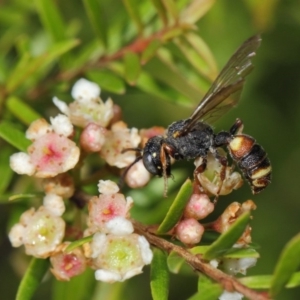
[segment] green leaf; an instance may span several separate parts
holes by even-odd
[[[124,94],[125,90],[125,85],[123,80],[112,73],[108,71],[102,70],[94,70],[96,71],[91,71],[87,73],[87,77],[91,80],[96,82],[101,88],[101,89],[109,91],[118,94]]]
[[[158,234],[163,234],[167,232],[174,227],[181,217],[187,202],[189,198],[192,193],[193,187],[190,179],[187,179],[180,189],[167,214],[165,218],[159,227],[157,231]]]
[[[25,124],[29,125],[34,121],[42,117],[34,110],[20,99],[14,96],[12,96],[7,99],[6,105],[10,112],[14,115]]]
[[[154,249],[153,253],[154,255],[151,265],[151,282],[150,282],[152,298],[155,300],[167,300],[168,298],[169,284],[169,274],[167,264],[167,257],[165,253],[159,249]]]
[[[223,289],[220,285],[215,283],[212,281],[206,276],[202,274],[199,275],[198,284],[198,292],[188,299],[191,300],[216,300],[222,294],[223,290]]]
[[[35,198],[40,195],[36,194],[31,194],[27,193],[29,194],[15,194],[11,196],[8,197],[9,202],[10,201],[14,201],[22,199],[26,199]]]
[[[142,52],[141,59],[141,64],[146,64],[155,54],[157,50],[162,44],[160,40],[156,39],[154,39],[147,45],[146,49]]]
[[[16,299],[17,300],[30,300],[38,287],[49,267],[49,261],[45,259],[41,259],[33,258],[32,259],[26,272],[24,276],[23,277],[17,292]]]
[[[185,262],[185,260],[175,252],[173,250],[169,255],[167,259],[168,269],[169,267],[170,272],[175,273],[173,274],[178,274],[180,271]]]
[[[189,45],[184,39],[178,38],[173,40],[175,41],[174,42],[183,54],[186,59],[190,64],[198,73],[207,78],[209,78],[209,76],[211,72],[210,68],[206,61],[200,56],[198,52]]]
[[[205,15],[215,2],[215,0],[193,0],[190,4],[190,5],[185,8],[180,14],[180,21],[183,23],[195,24],[203,15]]]
[[[32,143],[27,139],[26,138],[24,132],[18,129],[11,123],[7,121],[2,121],[0,124],[0,136],[10,144],[15,147],[19,150],[22,151],[26,151],[28,146]]]
[[[239,279],[240,282],[250,288],[255,289],[270,289],[272,283],[273,275],[258,275],[254,276],[251,276],[240,278]],[[300,272],[294,272],[288,282],[285,286],[287,288],[294,288],[300,286]]]
[[[12,154],[12,150],[3,145],[1,146],[0,157],[1,174],[0,179],[0,194],[4,193],[9,184],[12,177],[13,173],[12,169],[10,168],[9,161],[10,155]]]
[[[74,277],[68,282],[62,282],[57,280],[53,280],[52,289],[53,293],[52,300],[65,300],[70,299],[74,300],[91,299],[90,295],[92,294],[93,286],[95,282],[94,275],[94,270],[87,268],[84,273],[78,276]]]
[[[173,89],[178,92],[187,97],[189,102],[195,101],[198,104],[200,97],[203,93],[198,87],[191,84],[187,78],[178,67],[172,59],[171,53],[167,49],[160,48],[155,57],[144,67],[146,71],[152,75],[156,79],[166,84]]]
[[[232,248],[228,250],[224,255],[225,258],[239,259],[242,258],[259,258],[260,256],[260,255],[255,249],[251,248]]]
[[[248,224],[250,219],[250,213],[243,213],[242,215],[238,217],[236,221],[230,226],[228,230],[220,235],[218,239],[209,246],[203,257],[204,259],[209,260],[222,256],[231,248],[242,235]]]
[[[209,76],[212,81],[217,77],[218,71],[217,65],[213,55],[210,49],[203,39],[197,34],[196,34],[192,32],[188,32],[184,37],[188,42],[194,49],[194,50],[198,52],[199,56],[203,58],[203,59],[209,67],[210,71],[211,69]]]
[[[65,39],[66,26],[65,26],[62,18],[59,11],[56,6],[54,1],[48,0],[37,0],[35,1],[39,16],[44,27],[47,31],[54,41],[61,41]]]
[[[175,96],[168,92],[168,90],[166,89],[161,88],[158,83],[154,80],[152,76],[147,73],[143,71],[142,71],[136,83],[136,86],[141,89],[141,90],[159,98],[165,101],[184,106],[190,106],[190,104],[187,99],[178,94],[178,97]]]
[[[42,75],[39,74],[50,64],[53,63],[54,60],[58,58],[63,54],[67,52],[71,49],[78,45],[79,41],[77,40],[68,40],[56,44],[49,49],[47,49],[47,52],[37,57],[32,58],[28,53],[25,53],[21,60],[18,64],[12,71],[9,76],[7,80],[7,88],[9,92],[13,92],[17,87],[25,82],[29,79],[32,79],[32,75],[38,78]]]
[[[167,15],[167,13],[165,7],[164,8],[163,4],[161,0],[151,0],[151,1],[156,9],[158,14],[162,21],[164,25],[167,25],[168,20]]]
[[[78,247],[79,247],[88,242],[91,242],[93,238],[93,235],[91,235],[75,241],[69,244],[65,250],[63,251],[65,252],[69,252],[73,250]]]
[[[130,85],[134,85],[136,82],[140,73],[141,68],[140,64],[140,60],[138,55],[132,52],[127,52],[124,57],[125,74],[125,78]]]
[[[294,272],[297,270],[300,264],[300,234],[298,234],[290,240],[286,245],[282,252],[275,268],[274,274],[272,279],[270,291],[270,295],[273,297],[277,296],[281,291],[289,280]]]
[[[178,10],[176,6],[176,4],[174,0],[162,0],[163,3],[166,9],[166,10],[174,20],[175,21],[177,21],[179,16]]]
[[[123,0],[124,6],[125,4],[126,9],[132,20],[135,24],[140,34],[143,32],[143,27],[144,27],[142,22],[139,10],[139,1],[131,0]]]
[[[240,278],[239,279],[240,282],[250,288],[255,289],[269,289],[271,284],[272,275],[257,275],[255,276],[251,276]]]
[[[102,43],[104,47],[107,47],[107,30],[104,16],[106,15],[101,6],[101,1],[93,0],[84,0],[83,2],[90,22],[95,32]]]

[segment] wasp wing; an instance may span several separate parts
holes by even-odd
[[[199,120],[208,120],[216,119],[222,115],[237,103],[240,97],[240,94],[244,84],[245,78],[251,71],[253,69],[252,58],[256,54],[255,52],[260,45],[261,39],[259,35],[256,35],[245,41],[232,56],[222,70],[189,119],[185,126],[179,134],[179,135],[183,135],[192,129]]]

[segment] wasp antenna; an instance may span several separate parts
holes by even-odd
[[[139,152],[141,154],[142,153],[142,149],[138,148],[125,148],[127,149],[123,149],[121,152],[122,154],[128,151],[132,151]]]

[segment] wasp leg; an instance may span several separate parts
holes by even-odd
[[[241,134],[242,134],[242,133],[244,126],[242,121],[238,118],[237,118],[235,122],[230,129],[231,130],[229,130],[232,135]]]
[[[170,167],[170,156],[172,156],[174,152],[174,149],[165,143],[163,143],[160,150],[160,159],[162,166],[162,172],[164,180],[164,197],[167,197],[168,187],[168,178]]]
[[[213,201],[214,204],[216,205],[224,182],[226,177],[226,170],[228,163],[228,161],[226,157],[220,155],[217,150],[214,152],[213,153],[214,157],[219,161],[221,165],[220,178],[220,182],[218,190]]]
[[[207,160],[206,157],[201,157],[202,161],[200,165],[195,169],[193,174],[194,178],[194,181],[201,191],[202,193],[203,191],[203,189],[201,184],[198,178],[198,174],[203,173],[206,169],[207,164]]]

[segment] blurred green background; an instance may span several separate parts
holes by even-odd
[[[237,117],[241,118],[245,124],[244,132],[254,137],[267,151],[273,167],[273,182],[263,193],[252,197],[247,183],[239,190],[219,200],[218,210],[222,211],[232,200],[242,202],[248,199],[253,199],[259,208],[253,213],[253,241],[260,246],[259,250],[261,257],[256,266],[250,270],[248,274],[271,274],[283,247],[300,230],[300,206],[298,193],[300,184],[300,46],[300,2],[296,0],[269,0],[265,1],[251,0],[243,1],[225,0],[217,1],[204,17],[197,24],[199,33],[209,46],[217,61],[220,70],[231,55],[243,41],[253,34],[262,33],[262,44],[254,61],[255,69],[249,77],[239,105],[228,113],[214,125],[216,130],[229,129]],[[188,117],[197,103],[184,107],[164,101],[141,92],[135,88],[128,86],[125,94],[121,95],[103,91],[102,98],[112,97],[115,102],[121,106],[125,120],[130,127],[145,128],[156,125],[167,126],[175,120]],[[5,42],[7,29],[14,27],[16,40],[31,36],[36,40],[41,37],[44,30],[35,11],[35,2],[19,1],[0,1],[0,48],[4,55],[0,55],[0,65],[17,60],[17,52]],[[18,254],[23,249],[12,249],[6,236],[11,214],[18,214],[22,205],[6,204],[2,201],[0,215],[1,236],[0,241],[0,299],[14,299],[20,277],[23,263]],[[69,29],[77,31],[83,45],[94,38],[86,16],[82,11],[82,1],[56,1],[61,13],[70,24]],[[125,285],[116,284],[112,287],[117,299],[137,299],[151,299],[149,284],[149,273],[146,269],[144,274],[128,281]],[[195,290],[196,282],[195,276],[171,276],[170,299],[185,299],[192,295]],[[105,9],[105,19],[127,18],[123,2],[102,0],[101,4]],[[48,117],[54,111],[50,100],[55,92],[51,91],[29,103],[43,115]],[[34,299],[56,299],[49,278],[42,285]],[[285,291],[277,299],[299,299],[300,288]],[[103,299],[112,299],[111,288],[106,285],[101,285]],[[189,168],[187,172],[192,171],[192,161],[175,165],[175,169]],[[87,295],[81,299],[90,299],[88,290],[94,284],[92,279],[81,288],[87,288]],[[0,68],[0,82],[5,82],[4,74]],[[4,150],[4,141],[0,145]]]

